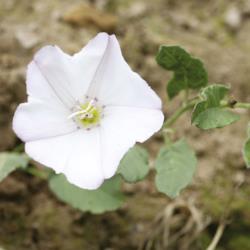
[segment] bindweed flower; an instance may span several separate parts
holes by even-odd
[[[18,137],[25,142],[25,151],[30,157],[44,165],[52,168],[58,173],[63,173],[70,183],[85,189],[97,189],[105,179],[110,178],[114,175],[123,156],[136,142],[143,142],[162,127],[163,119],[163,114],[161,110],[161,100],[140,76],[132,71],[122,56],[119,44],[115,36],[104,33],[100,33],[79,52],[71,56],[65,53],[56,46],[47,46],[38,51],[35,55],[33,61],[29,64],[27,72],[27,89],[28,99],[27,103],[20,104],[15,113],[13,120],[13,128]]]

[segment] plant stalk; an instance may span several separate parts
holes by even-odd
[[[246,109],[250,109],[250,103],[244,103],[238,102],[240,103],[236,103],[234,106],[234,108],[241,108]]]
[[[30,174],[41,179],[46,180],[48,179],[49,174],[47,172],[36,169],[38,168],[31,167],[33,168],[29,167],[31,168],[26,168],[25,171]]]
[[[168,128],[172,126],[182,114],[189,110],[191,110],[193,108],[197,101],[197,99],[194,99],[186,103],[175,111],[175,113],[168,118],[165,122],[163,126],[164,128]]]
[[[215,250],[219,242],[219,241],[223,234],[225,228],[225,224],[223,223],[221,223],[218,227],[214,237],[212,241],[208,247],[207,250]]]

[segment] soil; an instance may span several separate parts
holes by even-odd
[[[204,132],[190,125],[190,114],[184,115],[176,125],[176,138],[184,136],[196,150],[199,161],[198,170],[192,185],[183,192],[177,200],[171,200],[155,191],[152,174],[147,180],[133,185],[126,184],[123,188],[127,198],[126,204],[118,211],[97,215],[78,211],[57,200],[49,190],[46,182],[19,171],[14,172],[0,184],[0,249],[9,250],[57,250],[94,250],[98,249],[113,250],[153,249],[194,250],[205,249],[211,241],[220,223],[226,215],[226,228],[217,249],[222,250],[250,250],[250,173],[246,170],[241,154],[241,150],[246,134],[246,128],[250,113],[244,112],[245,116],[238,122],[224,129]],[[32,0],[0,0],[0,147],[0,151],[10,151],[21,143],[12,132],[11,125],[13,113],[18,104],[26,100],[25,83],[26,66],[38,49],[47,44],[56,44],[69,54],[80,50],[98,31],[106,31],[116,34],[121,44],[124,56],[133,69],[141,74],[164,100],[166,117],[173,113],[181,101],[178,97],[170,104],[166,98],[165,85],[172,75],[157,66],[154,58],[159,46],[163,44],[181,45],[195,56],[202,59],[208,71],[210,83],[228,83],[232,89],[232,99],[250,102],[250,57],[250,0],[239,0],[235,1],[219,0],[200,1],[162,0],[147,1],[139,0],[94,0],[90,1],[76,0],[69,1],[63,0]],[[152,158],[156,154],[162,142],[161,136],[156,136],[145,145],[150,150]],[[194,219],[194,215],[191,211],[195,211],[199,218],[190,229],[177,237],[176,231],[181,230],[189,218]],[[171,227],[168,243],[164,242],[164,233],[167,227]],[[172,216],[166,218],[165,212],[171,209]],[[182,221],[184,225],[172,222],[177,218]],[[193,242],[187,243],[192,234],[194,237]],[[197,224],[202,225],[200,230],[195,231]]]

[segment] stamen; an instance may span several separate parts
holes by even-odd
[[[87,102],[83,104],[79,103],[75,106],[74,111],[76,112],[74,112],[68,116],[68,119],[70,119],[74,118],[74,121],[83,128],[88,129],[89,129],[94,126],[96,126],[100,123],[100,119],[103,117],[102,110],[102,106],[97,105],[98,100],[95,98],[89,101],[85,101]]]
[[[91,100],[88,104],[87,108],[82,110],[77,111],[68,116],[67,119],[70,119],[82,114],[86,114],[88,112],[92,109],[93,109],[92,103],[93,105],[94,101],[95,100]]]
[[[88,105],[86,109],[87,112],[90,108],[94,108],[93,107],[92,103],[93,105],[95,101],[93,100],[91,100]]]
[[[67,119],[68,119],[75,118],[73,117],[80,115],[78,114],[82,114],[83,111],[77,111],[73,113],[68,116]]]

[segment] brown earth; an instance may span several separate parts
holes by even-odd
[[[54,250],[137,249],[141,246],[144,249],[163,249],[192,250],[205,249],[211,241],[223,216],[227,215],[227,225],[217,250],[250,250],[250,185],[250,176],[245,168],[241,153],[249,113],[243,111],[244,117],[241,121],[222,130],[203,132],[190,125],[190,114],[184,115],[176,125],[176,138],[184,135],[195,149],[199,158],[199,166],[194,183],[174,202],[154,191],[153,178],[134,185],[124,185],[124,190],[128,197],[126,205],[117,211],[98,215],[79,212],[60,202],[49,192],[46,182],[17,171],[0,184],[0,249],[11,250],[37,249]],[[115,32],[122,46],[123,53],[132,68],[141,74],[159,94],[166,104],[165,109],[166,117],[173,113],[180,101],[179,97],[170,104],[166,99],[165,86],[171,75],[157,66],[154,58],[160,44],[179,44],[204,61],[209,73],[209,81],[213,83],[227,83],[231,85],[233,99],[250,102],[250,32],[250,1],[246,0],[231,1],[223,0],[210,0],[206,1],[192,0],[185,1],[177,0],[156,0],[152,1],[134,0],[96,0],[89,1],[41,0],[0,0],[0,151],[11,150],[20,143],[11,130],[12,115],[17,105],[25,99],[25,70],[35,51],[46,44],[56,44],[69,54],[78,51],[92,37],[98,32],[103,30]],[[156,137],[145,144],[154,156],[162,142],[162,138]],[[178,236],[177,232],[181,231],[190,218],[192,226]],[[164,233],[169,230],[169,242],[164,242]],[[195,239],[190,243],[191,235]],[[172,216],[167,216],[168,211]]]

